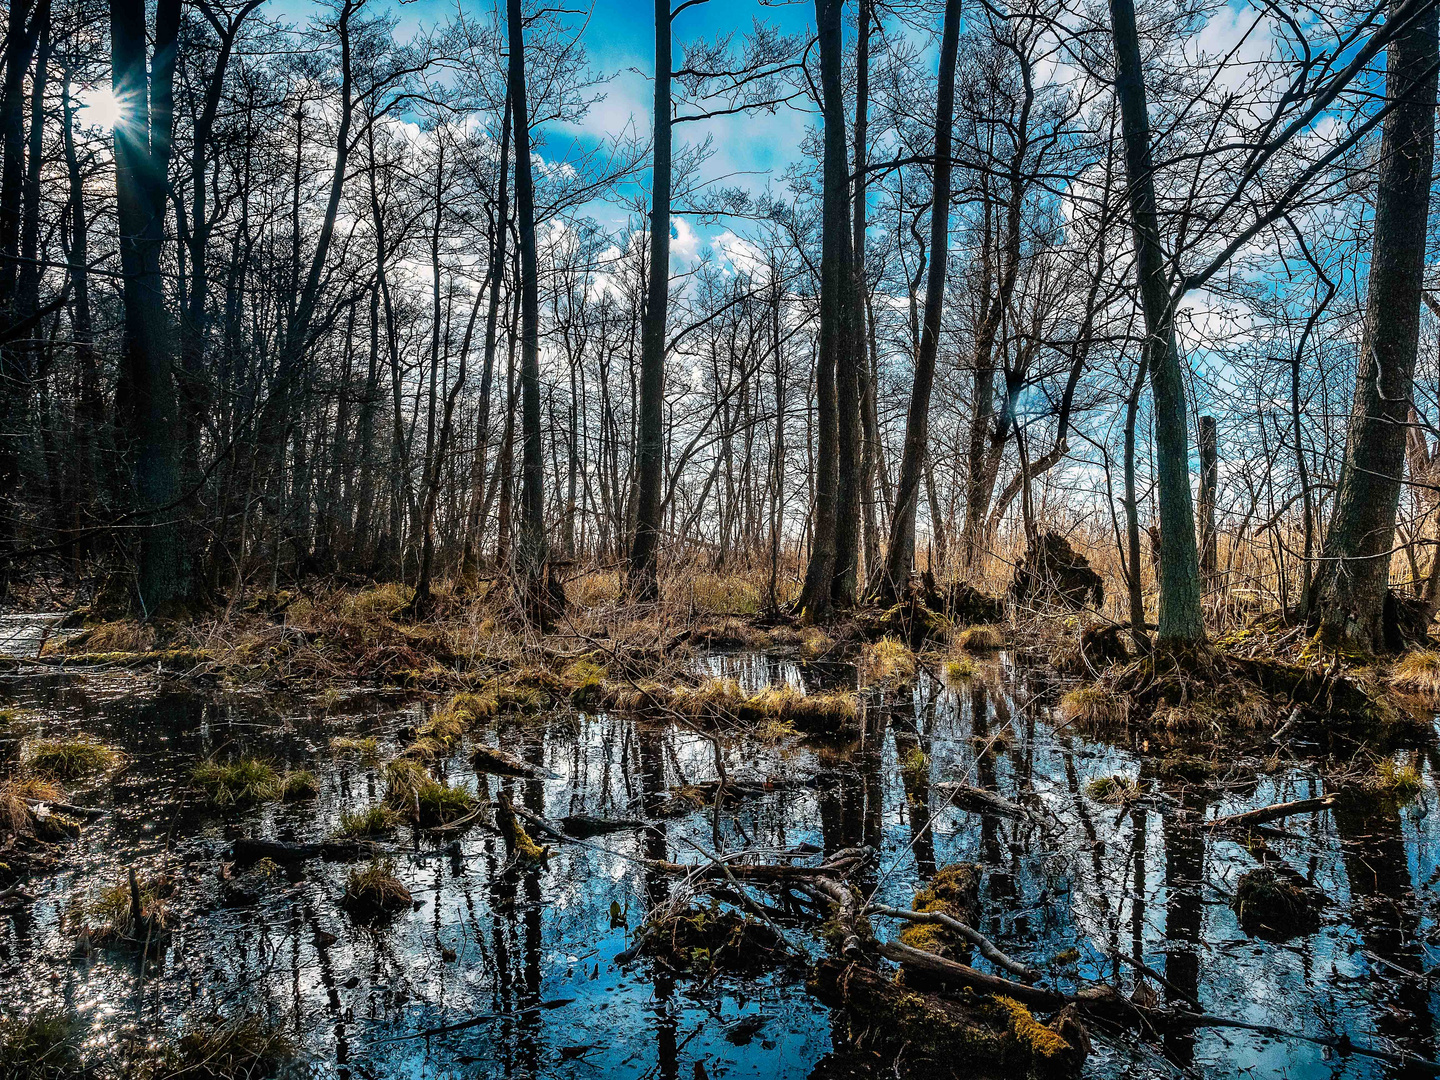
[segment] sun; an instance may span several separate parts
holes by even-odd
[[[81,121],[90,126],[111,129],[122,119],[124,109],[111,88],[107,86],[97,86],[82,92],[78,97],[78,103],[82,111],[80,115]]]

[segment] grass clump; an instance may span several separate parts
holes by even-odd
[[[244,757],[225,763],[208,760],[196,765],[191,774],[192,785],[206,794],[210,802],[217,806],[244,806],[272,800],[281,794],[282,779],[272,764],[262,759]]]
[[[341,736],[330,739],[330,747],[334,753],[352,753],[358,755],[362,761],[369,763],[379,762],[379,747],[378,740],[374,737],[358,737]]]
[[[122,756],[115,749],[88,736],[80,736],[75,738],[39,740],[30,746],[25,757],[26,766],[36,774],[64,779],[76,779],[104,772],[115,766]]]
[[[1137,779],[1121,775],[1094,778],[1086,787],[1086,795],[1092,800],[1108,805],[1120,807],[1130,806],[1141,798],[1143,791]]]
[[[282,1075],[290,1064],[298,1060],[300,1053],[295,1043],[275,1026],[257,1015],[228,1020],[217,1018],[188,1032],[172,1045],[162,1050],[148,1075],[149,1080],[247,1080]]]
[[[166,925],[167,902],[178,891],[175,881],[163,873],[134,879],[139,898],[139,922],[136,921],[129,872],[120,875],[115,882],[101,889],[78,913],[83,922],[81,933],[91,944],[101,946],[152,939],[163,932]]]
[[[472,812],[476,805],[476,797],[464,787],[453,787],[435,779],[423,765],[411,759],[402,758],[390,763],[386,769],[385,805],[395,811],[407,815],[418,824],[426,827],[447,824]]]
[[[1263,866],[1243,874],[1238,881],[1232,906],[1241,926],[1247,933],[1279,940],[1313,932],[1319,928],[1320,897],[1318,893],[1291,874],[1283,873],[1269,866]]]
[[[975,676],[977,670],[974,663],[970,657],[963,655],[946,660],[941,671],[947,683],[954,684],[971,679]]]
[[[345,811],[341,813],[338,826],[331,836],[337,839],[362,839],[386,834],[396,828],[402,821],[401,814],[389,806],[379,805],[357,812]]]
[[[959,649],[970,652],[995,650],[1003,647],[1005,643],[1002,635],[994,626],[982,625],[965,627],[954,637],[955,644]]]
[[[1374,776],[1368,785],[1380,795],[1398,805],[1407,805],[1415,800],[1423,789],[1423,781],[1419,769],[1412,763],[1397,763],[1394,759],[1384,758],[1377,764]]]
[[[1391,678],[1392,684],[1399,690],[1440,698],[1440,652],[1421,648],[1405,654],[1397,664]]]
[[[303,769],[289,772],[280,777],[277,783],[277,795],[287,801],[295,801],[312,798],[318,793],[318,779],[312,771]]]
[[[1067,692],[1060,700],[1059,713],[1064,725],[1088,733],[1100,733],[1109,732],[1124,724],[1127,714],[1124,699],[1096,684],[1086,684]]]
[[[917,668],[915,655],[908,646],[897,638],[888,635],[867,646],[862,657],[862,666],[870,677],[881,682],[901,682],[914,678]]]
[[[15,841],[33,839],[47,842],[77,835],[79,828],[77,824],[55,813],[41,814],[31,807],[31,802],[46,803],[57,802],[63,798],[63,791],[57,783],[45,778],[28,777],[0,781],[0,852]]]
[[[395,875],[394,861],[376,859],[366,867],[352,869],[348,877],[342,904],[354,917],[363,919],[376,918],[395,913],[412,905],[412,896],[409,890]]]
[[[17,1017],[0,1021],[0,1078],[7,1080],[69,1080],[74,1077],[86,1075],[81,1054],[81,1038],[73,1017],[48,1008],[27,1018]]]

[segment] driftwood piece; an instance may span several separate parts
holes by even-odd
[[[488,746],[480,746],[473,751],[470,761],[476,771],[502,776],[535,779],[558,779],[557,774],[499,750]]]
[[[1339,800],[1338,794],[1332,793],[1320,797],[1270,805],[1244,812],[1204,821],[1201,827],[1207,830],[1213,830],[1244,827],[1262,824],[1296,815],[1313,813],[1332,808]]]
[[[956,782],[946,782],[936,785],[937,790],[951,801],[962,808],[977,813],[989,812],[1039,825],[1043,823],[1040,816],[1028,808],[994,792]]]

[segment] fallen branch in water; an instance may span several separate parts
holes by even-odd
[[[1240,813],[1204,821],[1200,826],[1207,830],[1234,828],[1262,824],[1292,816],[1317,812],[1331,808],[1339,801],[1338,793],[1331,793],[1320,797],[1275,804]]]
[[[1041,817],[1031,810],[999,794],[965,784],[947,782],[937,785],[937,789],[952,802],[964,809],[978,813],[990,812],[1039,825],[1043,824]]]
[[[881,915],[914,923],[940,924],[952,930],[971,943],[990,962],[1012,973],[1028,984],[1038,982],[1042,974],[1028,965],[1007,955],[982,934],[962,921],[943,911],[920,912],[871,902],[865,909],[865,913],[873,912]]]
[[[53,811],[72,816],[93,819],[103,816],[107,811],[101,809],[84,807],[57,801],[26,797],[21,800],[28,806],[32,808],[44,806]]]

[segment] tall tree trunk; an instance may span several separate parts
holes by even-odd
[[[486,485],[486,457],[490,431],[491,404],[497,342],[497,333],[510,223],[508,191],[511,117],[511,99],[508,88],[503,112],[500,155],[497,173],[497,189],[488,284],[489,293],[486,319],[484,364],[481,376],[472,496],[466,533],[465,552],[462,558],[462,572],[472,573],[478,568]]]
[[[1340,480],[1313,593],[1312,621],[1325,644],[1369,655],[1385,648],[1382,619],[1404,463],[1406,437],[1417,352],[1434,142],[1437,48],[1437,12],[1429,4],[1387,48],[1386,99],[1399,104],[1385,117],[1380,154],[1364,334]]]
[[[671,77],[672,26],[669,0],[655,0],[654,156],[646,302],[641,327],[639,426],[636,454],[635,527],[627,575],[627,588],[636,600],[653,601],[659,597],[657,566],[661,524],[664,459],[663,422],[665,346],[669,284],[672,162]]]
[[[175,505],[179,490],[175,432],[178,415],[161,261],[173,119],[173,83],[181,8],[180,0],[159,0],[152,73],[147,81],[145,0],[110,0],[114,95],[126,106],[127,121],[114,127],[118,227],[125,322],[121,377],[125,387],[125,424],[133,466],[135,507],[144,514],[145,528],[139,532],[136,588],[143,613],[148,617],[185,602],[190,592]]]
[[[838,596],[844,602],[846,575],[853,581],[855,550],[853,520],[846,559],[853,565],[841,566],[841,504],[853,501],[856,477],[841,478],[853,450],[859,414],[853,386],[841,387],[841,382],[854,382],[854,359],[845,355],[851,344],[846,321],[855,287],[851,271],[849,183],[842,84],[842,0],[815,0],[821,67],[821,91],[824,120],[822,250],[820,293],[820,325],[816,368],[818,437],[811,555],[799,604],[808,619],[827,620]],[[858,470],[858,459],[850,465]]]
[[[871,584],[872,591],[885,598],[893,597],[907,580],[914,558],[916,513],[928,447],[929,411],[940,333],[948,248],[955,73],[961,6],[959,0],[947,0],[942,35],[935,129],[935,160],[925,307],[895,501],[886,560],[881,574]]]
[[[1158,641],[1163,645],[1186,645],[1205,642],[1194,513],[1189,474],[1187,422],[1181,369],[1174,334],[1174,302],[1166,281],[1165,258],[1160,242],[1147,105],[1133,0],[1110,0],[1116,63],[1116,93],[1120,105],[1138,282],[1146,330],[1145,349],[1153,399],[1159,515],[1164,554],[1161,567]]]

